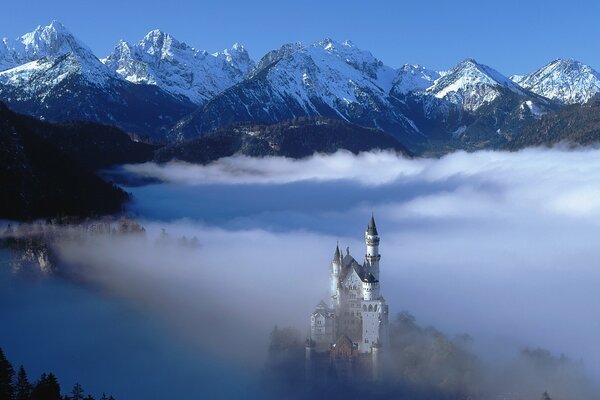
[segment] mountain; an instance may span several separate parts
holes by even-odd
[[[80,217],[118,212],[128,196],[125,192],[100,178],[91,169],[58,150],[50,141],[34,132],[39,121],[16,114],[0,103],[0,188],[0,218],[23,220],[51,217],[62,215],[76,216]]]
[[[198,136],[211,130],[237,122],[275,123],[300,116],[321,116],[340,119],[359,125],[381,129],[407,141],[417,141],[422,139],[415,126],[390,102],[389,93],[398,74],[396,70],[386,66],[368,52],[359,49],[349,41],[341,42],[326,39],[307,46],[298,43],[288,44],[265,55],[246,79],[216,96],[189,116],[181,120],[170,133],[172,138],[180,141]]]
[[[392,87],[391,92],[393,95],[400,96],[415,92],[423,91],[432,86],[437,79],[441,76],[438,72],[426,69],[422,66],[414,64],[407,64],[400,68],[396,77],[392,83]]]
[[[56,21],[52,21],[48,26],[38,26],[35,30],[24,35],[14,40],[6,38],[2,39],[0,47],[0,70],[6,70],[33,61],[46,57],[55,57],[69,53],[77,54],[91,63],[95,57],[90,50],[80,42],[74,38],[60,22]]]
[[[512,92],[518,95],[526,95],[525,91],[515,83],[492,68],[477,62],[473,59],[466,59],[458,64],[434,82],[431,86],[426,89],[426,93],[432,95],[437,98],[459,106],[465,110],[473,112],[485,104],[491,103],[500,96],[508,91]]]
[[[160,142],[183,142],[235,123],[274,124],[300,117],[321,117],[337,119],[353,124],[382,130],[393,136],[415,153],[436,155],[457,149],[500,148],[524,135],[524,129],[569,104],[584,103],[600,90],[600,75],[588,66],[572,60],[557,60],[530,74],[508,78],[497,71],[472,59],[466,59],[446,72],[436,72],[419,65],[407,64],[397,70],[387,66],[367,51],[361,50],[349,41],[340,42],[326,39],[307,45],[291,43],[269,52],[255,64],[241,44],[213,54],[195,49],[160,30],[153,30],[135,45],[121,41],[109,56],[101,61],[62,25],[56,21],[13,40],[0,40],[0,98],[14,110],[54,122],[80,120],[113,125],[133,136]]]
[[[546,99],[520,87],[515,83],[492,68],[479,63],[473,59],[466,59],[444,73],[437,73],[418,66],[405,66],[401,72],[406,78],[399,75],[397,86],[391,90],[398,109],[413,122],[426,138],[425,144],[412,148],[420,153],[428,155],[439,155],[458,149],[462,149],[471,151],[484,148],[498,149],[520,134],[521,130],[555,108],[554,104]]]
[[[597,95],[585,104],[575,104],[569,105],[561,109],[556,112],[545,115],[538,121],[525,128],[520,136],[515,140],[508,143],[505,148],[509,150],[517,150],[528,147],[536,146],[550,146],[561,143],[569,145],[590,145],[600,143],[600,95]]]
[[[212,54],[197,50],[159,30],[152,30],[140,41],[132,46],[128,42],[120,41],[111,54],[101,61],[110,69],[117,73],[129,82],[154,85],[175,96],[181,96],[198,105],[204,104],[211,98],[244,79],[254,66],[254,63],[243,46],[236,43],[232,48]]]
[[[178,119],[192,110],[193,104],[186,99],[175,97],[155,86],[147,85],[136,85],[127,81],[99,61],[91,51],[74,37],[64,26],[54,20],[49,26],[40,27],[14,41],[4,40],[7,44],[3,54],[18,63],[25,63],[0,72],[0,99],[16,111],[52,121],[83,120],[101,122],[114,125],[138,135],[151,137],[162,140],[167,129]]]
[[[186,142],[172,144],[158,150],[155,155],[155,161],[166,162],[174,159],[188,162],[205,163],[236,154],[258,157],[269,156],[281,156],[295,158],[307,157],[315,153],[333,153],[342,148],[355,153],[377,149],[387,149],[396,151],[407,156],[412,155],[404,146],[391,136],[377,129],[360,127],[338,119],[329,119],[321,117],[303,117],[271,125],[237,124],[208,133],[200,137]]]
[[[596,93],[600,92],[600,74],[590,67],[578,61],[567,59],[557,59],[537,70],[525,76],[513,76],[512,79],[521,86],[541,96],[566,104],[584,103],[591,99]]]

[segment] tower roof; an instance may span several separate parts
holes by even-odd
[[[378,235],[378,234],[374,218],[374,217],[373,213],[372,215],[367,228],[367,234],[372,235]]]
[[[338,262],[340,261],[340,253],[339,246],[336,242],[336,247],[333,259],[333,261]]]

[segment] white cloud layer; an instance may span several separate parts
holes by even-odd
[[[255,362],[265,349],[268,332],[275,324],[294,325],[306,333],[309,310],[327,293],[328,267],[337,239],[361,261],[363,228],[371,211],[375,211],[382,239],[382,288],[393,313],[408,309],[418,320],[452,334],[466,332],[473,335],[481,352],[497,360],[499,342],[509,347],[542,346],[582,361],[593,376],[600,379],[600,324],[595,316],[600,299],[600,246],[596,245],[600,227],[600,150],[567,151],[534,149],[515,153],[455,153],[439,159],[408,160],[386,152],[353,155],[343,152],[328,156],[318,155],[304,160],[234,157],[205,166],[176,163],[127,166],[128,171],[168,182],[134,190],[137,206],[147,217],[148,238],[64,244],[63,257],[79,268],[83,278],[154,313],[192,344],[244,361]],[[154,242],[163,226],[174,237],[198,237],[199,248]]]

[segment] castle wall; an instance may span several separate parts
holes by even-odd
[[[362,352],[370,352],[373,344],[377,343],[381,344],[384,340],[382,327],[387,321],[387,306],[384,301],[380,299],[381,300],[366,300],[362,302],[362,339],[359,345],[359,350]]]

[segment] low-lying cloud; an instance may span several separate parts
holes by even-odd
[[[511,362],[508,355],[525,346],[547,348],[555,354],[565,353],[580,363],[595,380],[600,381],[600,325],[597,321],[595,305],[600,303],[600,246],[596,245],[600,226],[600,149],[574,151],[533,149],[514,153],[483,152],[450,154],[440,159],[409,159],[387,152],[323,155],[302,159],[230,157],[205,166],[178,163],[125,166],[124,170],[164,182],[130,189],[134,195],[132,207],[148,230],[145,238],[99,238],[82,242],[63,242],[59,250],[76,276],[134,304],[158,318],[190,344],[246,365],[261,362],[272,325],[292,325],[306,334],[310,309],[327,294],[329,264],[337,240],[361,261],[363,252],[362,233],[372,210],[375,214],[381,236],[382,290],[393,314],[407,309],[423,324],[430,324],[451,335],[465,332],[474,337],[473,345],[487,363]],[[170,236],[160,239],[163,227]],[[186,236],[186,244],[177,239]]]

